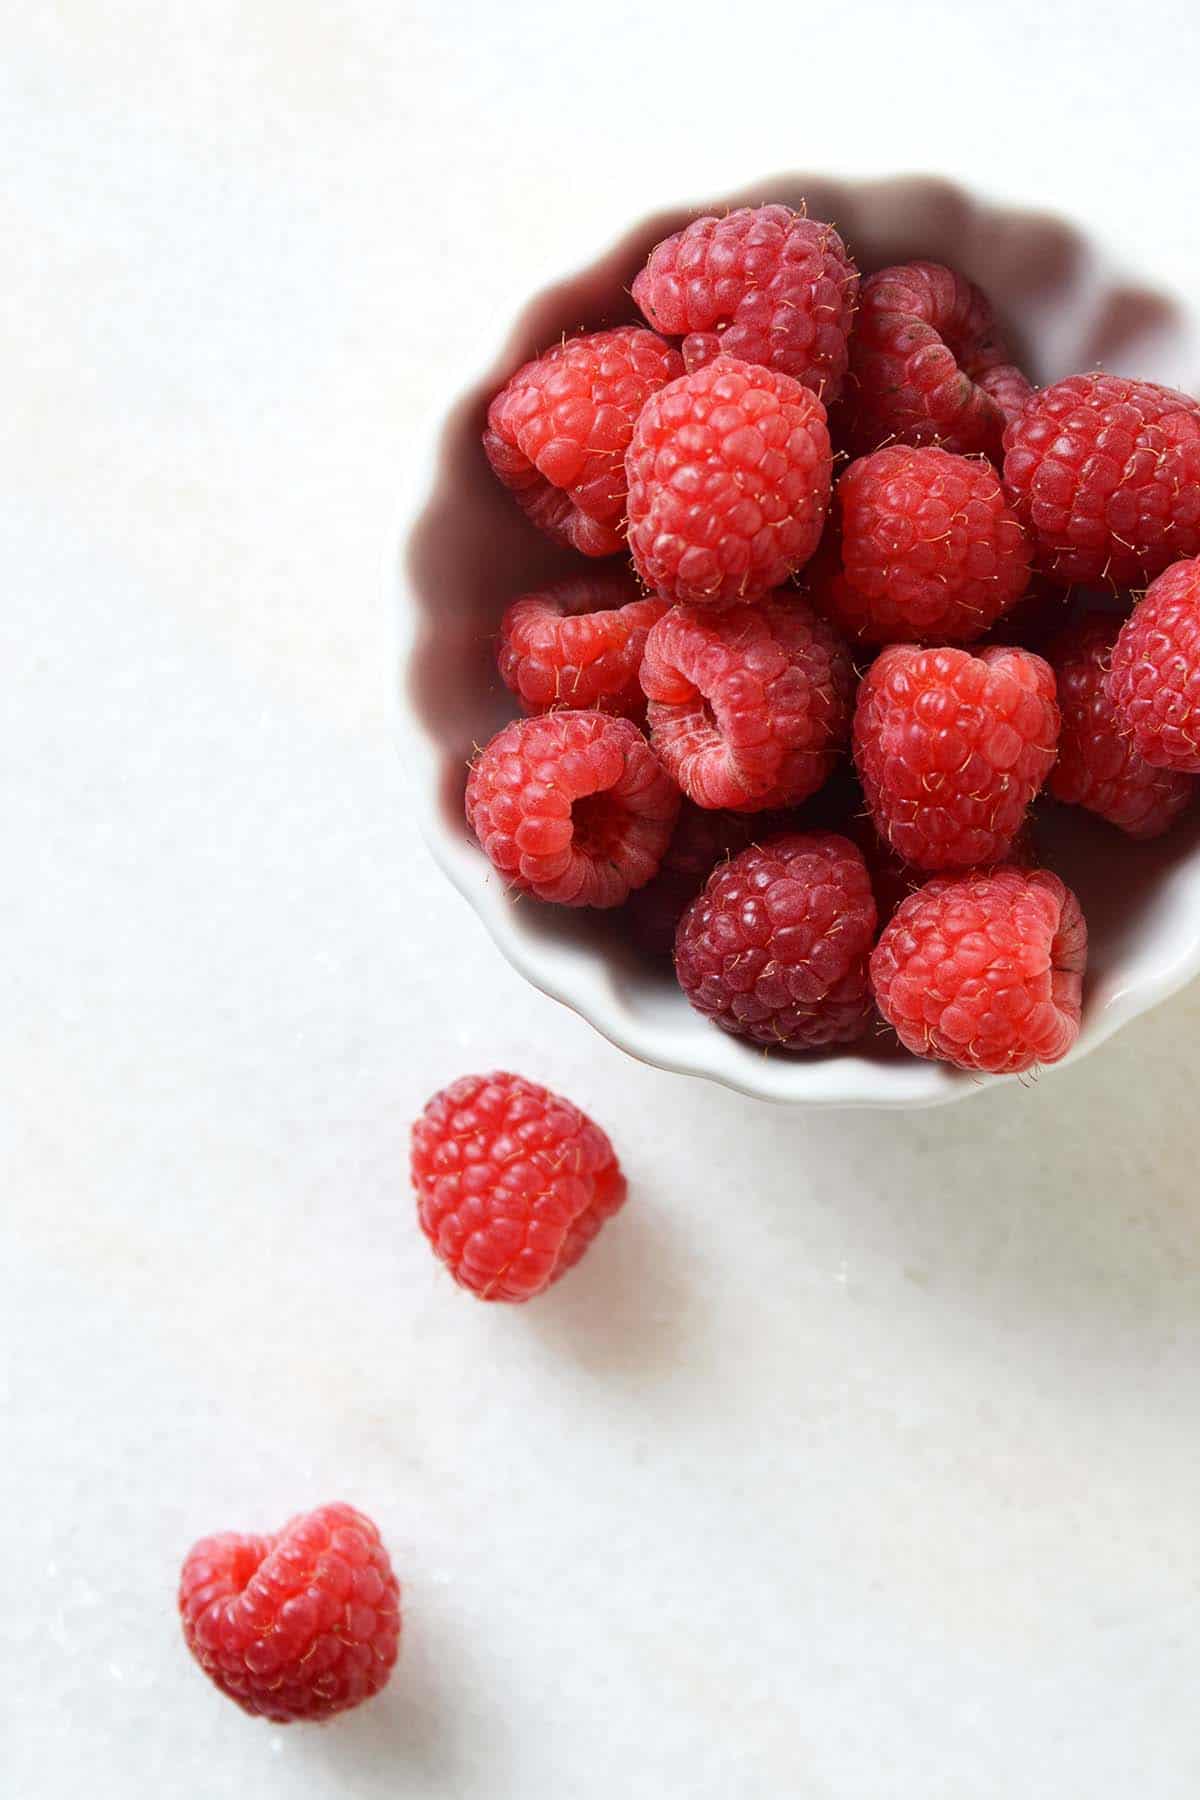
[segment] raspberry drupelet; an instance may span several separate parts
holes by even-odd
[[[577,1262],[605,1221],[625,1203],[626,1184],[607,1134],[572,1103],[537,1084],[508,1072],[459,1078],[432,1098],[413,1127],[411,1164],[420,1225],[435,1252],[459,1284],[488,1302],[524,1302],[543,1292]]]
[[[837,481],[830,563],[824,549],[809,567],[812,598],[846,635],[874,645],[900,642],[965,643],[982,636],[1028,587],[1031,551],[1027,536],[1005,497],[993,467],[984,459],[951,454],[938,448],[897,446],[854,460]]]
[[[949,451],[999,456],[1005,422],[1019,415],[1032,389],[1002,343],[989,301],[979,288],[955,271],[927,260],[882,269],[863,282],[851,350],[844,411],[850,445],[860,454],[890,443],[915,445],[936,444]]]
[[[1131,734],[1124,729],[1109,695],[1109,662],[1122,621],[1113,615],[1095,613],[1064,629],[1046,648],[1046,657],[1055,671],[1061,719],[1058,757],[1047,784],[1051,794],[1062,802],[1083,806],[1136,838],[1152,838],[1166,831],[1188,802],[1194,788],[1188,775],[1150,764],[1137,752]]]
[[[712,605],[752,601],[782,584],[811,557],[821,536],[829,501],[832,461],[824,407],[811,391],[778,371],[721,356],[666,386],[649,398],[637,421],[626,458],[629,545],[637,571],[648,587],[675,600]]]
[[[644,596],[630,572],[598,569],[516,598],[506,610],[501,624],[496,658],[501,677],[530,714],[558,707],[599,710],[641,721],[647,705],[638,676],[648,630],[667,611],[668,601]]]
[[[1082,984],[1087,952],[1087,930],[1077,899],[1058,877],[1044,870],[1025,871],[1008,867],[933,880],[902,902],[871,955],[870,971],[879,1010],[909,1051],[968,1070],[991,1073],[1016,1073],[1061,1059],[1074,1044],[1080,1025]]]
[[[247,1712],[279,1723],[325,1720],[370,1698],[386,1684],[396,1660],[401,1626],[399,1586],[375,1524],[350,1506],[334,1503],[296,1517],[278,1533],[259,1537],[228,1532],[199,1540],[184,1562],[177,1599],[187,1648],[216,1686]]]
[[[1108,692],[1122,731],[1127,734],[1130,746],[1144,761],[1158,768],[1193,775],[1200,773],[1200,559],[1190,559],[1168,568],[1153,582],[1120,631],[1113,648]]]
[[[1060,583],[1142,586],[1174,561],[1200,552],[1200,407],[1195,400],[1152,383],[1095,372],[1074,376],[1039,392],[1005,433],[1004,479],[1017,512],[1034,537],[1036,567]]]
[[[632,285],[633,298],[656,331],[682,339],[683,362],[689,374],[722,354],[781,371],[813,390],[827,406],[838,396],[845,375],[848,342],[858,291],[858,273],[836,229],[777,203],[697,219],[659,244]]]
[[[673,607],[649,633],[641,671],[642,685],[649,699],[648,720],[651,741],[669,775],[692,801],[705,808],[750,812],[797,804],[821,787],[847,737],[853,673],[849,655],[831,627],[805,600],[772,596],[755,606],[722,611],[684,606]]]
[[[1059,725],[1053,672],[1039,656],[998,646],[974,654],[954,647],[930,649],[894,645],[882,651],[860,684],[854,724],[854,757],[871,815],[879,832],[905,861],[930,872],[1003,862],[1055,759]]]
[[[656,873],[671,837],[680,802],[679,792],[640,731],[629,721],[593,711],[561,711],[515,721],[502,729],[479,754],[469,773],[465,802],[467,821],[489,860],[515,889],[558,904],[604,908],[617,906]]]
[[[550,536],[589,556],[608,556],[622,549],[626,489],[624,459],[635,422],[647,398],[683,371],[680,353],[650,330],[627,326],[566,339],[518,369],[491,403],[483,439],[485,452],[497,476],[514,494],[531,520]]]
[[[812,1050],[855,1042],[867,1029],[872,1015],[867,966],[876,926],[876,906],[866,865],[858,849],[846,838],[832,833],[791,833],[754,845],[718,867],[681,919],[676,936],[675,963],[680,984],[691,1005],[729,1033],[765,1045],[792,1050]]]

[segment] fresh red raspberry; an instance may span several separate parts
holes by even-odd
[[[622,549],[626,486],[623,462],[635,421],[648,397],[682,372],[680,353],[651,331],[627,325],[566,340],[519,368],[491,403],[482,443],[494,472],[514,493],[530,519],[550,536],[589,556],[607,556]]]
[[[529,713],[541,713],[556,707],[596,709],[637,720],[644,719],[646,704],[638,677],[647,633],[670,604],[656,597],[644,598],[631,572],[598,571],[568,578],[548,588],[520,596],[507,609],[501,623],[497,655],[499,674]]]
[[[979,637],[1028,587],[1031,551],[1025,532],[1009,505],[991,463],[929,447],[898,446],[877,451],[850,464],[836,485],[838,564],[830,579],[809,583],[815,600],[846,635],[874,644],[921,641],[937,643],[968,642]],[[823,553],[809,570],[824,573]]]
[[[640,731],[629,721],[593,711],[560,711],[511,722],[493,738],[472,765],[466,789],[466,818],[488,858],[515,890],[532,892],[537,898],[571,906],[614,907],[656,873],[668,844],[679,806],[679,793]]]
[[[1189,801],[1193,787],[1188,775],[1149,764],[1134,747],[1129,735],[1122,727],[1108,692],[1110,661],[1122,620],[1112,615],[1093,613],[1063,630],[1045,650],[1055,674],[1061,718],[1058,758],[1048,780],[1049,791],[1062,802],[1084,806],[1136,838],[1151,838],[1164,832]]]
[[[1200,773],[1200,558],[1175,563],[1155,579],[1120,631],[1112,651],[1108,691],[1121,730],[1128,735],[1131,750],[1152,766],[1191,775]]]
[[[508,1072],[459,1078],[431,1099],[412,1130],[412,1171],[421,1229],[456,1281],[483,1300],[523,1302],[544,1291],[578,1261],[601,1227],[625,1202],[626,1184],[608,1136],[571,1102],[536,1084]]]
[[[971,1071],[1013,1073],[1059,1060],[1070,1050],[1079,1032],[1082,982],[1087,953],[1087,929],[1077,899],[1054,873],[1006,868],[932,880],[902,903],[871,954],[870,971],[879,1010],[909,1050]]]
[[[623,913],[630,937],[645,954],[659,959],[672,956],[678,922],[717,864],[784,828],[785,813],[747,814],[701,808],[684,798],[676,826],[659,872],[648,884],[630,896]]]
[[[961,649],[894,646],[882,651],[860,684],[854,727],[854,759],[876,827],[905,861],[927,870],[961,868],[1003,861],[1054,761],[1059,727],[1053,673],[1041,658],[1022,650],[991,646],[976,655]]]
[[[752,601],[784,582],[816,550],[828,508],[832,463],[824,406],[808,389],[781,373],[720,355],[700,370],[676,380],[651,397],[640,414],[626,458],[629,544],[637,570],[648,586],[674,599],[698,604]]]
[[[830,626],[803,599],[771,596],[758,605],[719,612],[689,606],[675,606],[650,630],[640,676],[649,701],[648,718],[651,741],[669,775],[698,806],[749,813],[798,803],[822,786],[847,735],[853,674],[849,656]]]
[[[841,389],[847,362],[847,346],[858,290],[858,272],[836,230],[778,203],[699,218],[658,245],[633,283],[632,296],[654,328],[668,336],[681,337],[685,367],[690,373],[722,354],[782,371],[811,389],[828,405]]]
[[[840,835],[793,833],[751,847],[716,869],[679,923],[675,954],[677,978],[690,1003],[726,1031],[762,1044],[795,1050],[812,1050],[855,1041],[867,1030],[872,1011],[866,967],[876,927],[876,907],[865,862],[853,843]]]
[[[295,1517],[278,1533],[259,1537],[230,1532],[201,1539],[188,1554],[181,1572],[178,1601],[186,1645],[213,1683],[247,1712],[281,1723],[327,1719],[368,1699],[385,1687],[396,1660],[401,1626],[399,1585],[375,1524],[352,1507],[337,1502]]]
[[[851,347],[845,409],[850,440],[860,453],[888,443],[937,444],[949,451],[998,455],[1006,419],[1016,416],[1032,390],[1002,344],[990,305],[981,290],[958,273],[933,262],[919,261],[878,271],[864,282]]]
[[[1117,586],[1140,586],[1178,559],[1200,552],[1200,407],[1195,400],[1155,384],[1094,372],[1069,378],[1038,393],[1005,433],[1004,478],[1018,514],[1034,536],[1036,565],[1060,583],[1107,583]]]

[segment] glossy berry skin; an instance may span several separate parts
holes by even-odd
[[[1032,390],[1022,373],[1012,365],[984,293],[960,274],[933,262],[917,261],[880,270],[863,282],[853,338],[845,409],[850,444],[861,454],[891,443],[914,445],[936,444],[949,451],[998,456],[1006,418],[1017,415]]]
[[[622,549],[625,500],[624,458],[636,419],[647,398],[682,372],[680,353],[655,334],[640,327],[628,326],[567,339],[518,369],[491,403],[482,443],[494,472],[513,492],[531,520],[553,538],[589,556],[608,556]]]
[[[515,1074],[500,1072],[461,1078],[432,1098],[413,1127],[411,1167],[421,1229],[456,1281],[484,1301],[524,1302],[544,1291],[578,1261],[602,1225],[625,1202],[626,1184],[608,1136],[571,1102]]]
[[[675,942],[676,975],[691,1005],[729,1033],[763,1045],[792,1050],[813,1050],[854,1042],[867,1031],[872,1013],[866,966],[878,916],[870,880],[862,855],[847,838],[831,833],[791,833],[754,845],[716,869],[681,919]]]
[[[934,447],[885,448],[851,463],[836,484],[837,562],[829,580],[810,589],[816,601],[846,636],[871,644],[903,642],[964,643],[979,638],[1024,593],[1029,581],[1031,552],[1027,536],[1005,497],[993,467],[985,459],[955,455]]]
[[[557,904],[606,908],[617,906],[656,873],[671,837],[679,805],[679,793],[641,732],[629,721],[594,711],[559,711],[510,723],[480,752],[471,769],[466,790],[466,819],[487,857],[513,888]]]
[[[1166,570],[1153,582],[1122,628],[1113,648],[1108,692],[1121,728],[1135,753],[1154,767],[1190,775],[1200,774],[1200,560],[1181,561]]]
[[[778,370],[813,390],[828,405],[836,398],[843,382],[858,287],[858,272],[836,230],[778,203],[697,219],[659,244],[633,283],[632,296],[651,324],[665,336],[682,338],[684,365],[690,373],[722,354]]]
[[[1003,862],[1055,759],[1059,726],[1053,673],[1043,659],[1025,651],[992,646],[977,654],[953,647],[931,649],[897,645],[883,650],[860,684],[854,726],[854,760],[876,828],[904,860],[929,872]]]
[[[780,585],[811,556],[819,541],[829,502],[832,461],[824,406],[807,387],[776,371],[721,355],[697,371],[673,382],[652,396],[638,418],[626,458],[629,545],[637,571],[648,587],[674,600],[711,605],[752,601]]]
[[[847,653],[831,627],[803,599],[781,597],[720,612],[685,605],[672,608],[650,631],[640,677],[649,700],[648,721],[651,742],[670,776],[697,806],[750,813],[798,803],[822,786],[847,735],[853,670]]]
[[[1034,537],[1036,566],[1060,583],[1142,586],[1177,559],[1200,552],[1200,406],[1193,399],[1157,385],[1095,372],[1071,377],[1039,392],[1005,433],[1004,479],[1017,512]]]
[[[386,1684],[396,1660],[401,1627],[399,1586],[375,1524],[350,1506],[335,1503],[295,1517],[276,1535],[252,1536],[229,1532],[199,1540],[183,1563],[178,1599],[184,1637],[190,1651],[216,1686],[247,1712],[279,1723],[325,1720],[372,1697]]]
[[[1059,801],[1085,807],[1137,839],[1161,836],[1188,803],[1193,790],[1190,777],[1175,770],[1155,767],[1139,754],[1119,719],[1108,693],[1111,656],[1121,623],[1118,617],[1095,613],[1064,629],[1047,648],[1046,655],[1055,671],[1061,720],[1058,756],[1047,786]]]
[[[646,705],[638,676],[648,630],[666,612],[669,602],[643,595],[631,573],[599,569],[516,598],[506,610],[501,623],[497,651],[497,665],[504,683],[518,696],[526,713],[541,713],[557,707],[598,710],[641,721]]]
[[[911,1052],[969,1070],[990,1073],[1016,1073],[1061,1059],[1072,1047],[1079,1032],[1082,984],[1087,952],[1087,930],[1077,899],[1055,874],[1003,868],[932,880],[900,905],[871,956],[870,971],[879,1011]]]

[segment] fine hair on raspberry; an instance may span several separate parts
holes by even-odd
[[[733,607],[721,612],[678,605],[657,622],[647,639],[640,680],[649,699],[648,726],[652,743],[668,773],[691,800],[701,807],[749,812],[797,804],[822,786],[848,733],[852,664],[835,632],[806,601],[794,596],[770,597],[753,607]]]
[[[628,720],[593,711],[560,711],[511,722],[478,754],[468,777],[465,804],[467,821],[488,858],[512,888],[560,905],[606,908],[617,906],[657,872],[671,837],[680,801],[679,793],[641,732]]]

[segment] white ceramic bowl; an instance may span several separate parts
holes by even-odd
[[[634,317],[625,289],[653,244],[701,210],[780,199],[836,222],[864,271],[920,255],[962,268],[989,292],[1035,380],[1050,381],[1098,365],[1196,392],[1200,366],[1200,322],[1168,298],[1132,283],[1100,246],[1057,217],[989,205],[941,181],[913,178],[864,183],[791,176],[763,181],[755,190],[648,219],[586,269],[537,296],[518,318],[491,368],[448,408],[428,486],[407,525],[395,583],[401,646],[398,720],[424,835],[439,864],[482,919],[502,952],[535,986],[572,1007],[614,1043],[646,1063],[707,1078],[754,1096],[796,1105],[926,1106],[964,1098],[984,1085],[963,1073],[877,1048],[820,1057],[773,1056],[724,1034],[692,1011],[666,972],[657,974],[621,940],[612,917],[513,899],[466,832],[462,804],[468,758],[516,710],[494,671],[494,632],[509,597],[577,563],[542,540],[487,468],[479,440],[488,401],[516,366],[564,333]],[[1195,810],[1164,841],[1139,847],[1078,810],[1058,809],[1047,861],[1077,890],[1090,926],[1091,948],[1082,1030],[1071,1061],[1089,1053],[1121,1025],[1174,992],[1200,971],[1200,817]]]

